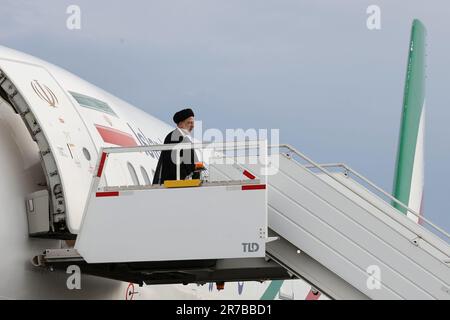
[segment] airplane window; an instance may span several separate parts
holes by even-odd
[[[143,166],[139,167],[141,168],[141,172],[143,177],[144,177],[145,184],[150,185],[151,185],[151,184],[148,174],[146,170]]]
[[[86,159],[89,161],[91,160],[91,156],[89,152],[86,148],[83,148],[83,153]]]
[[[135,186],[140,185],[139,180],[137,176],[136,172],[133,166],[129,161],[127,164],[132,180]]]

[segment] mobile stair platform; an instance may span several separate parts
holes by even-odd
[[[450,299],[450,235],[421,216],[422,225],[417,224],[391,204],[395,203],[414,216],[420,215],[399,202],[360,174],[343,164],[319,165],[289,145],[266,146],[265,142],[247,143],[239,144],[198,144],[104,149],[91,189],[91,198],[84,214],[82,225],[74,249],[49,250],[35,258],[35,265],[58,268],[75,262],[81,264],[88,273],[139,283],[202,283],[212,281],[235,281],[302,278],[323,293],[333,299]],[[209,149],[207,178],[199,186],[167,188],[162,186],[120,187],[98,187],[99,182],[108,154],[154,150],[173,150],[177,148]],[[246,152],[253,147],[257,152]]]

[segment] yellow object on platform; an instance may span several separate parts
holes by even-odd
[[[164,183],[164,187],[169,188],[173,188],[192,187],[197,187],[201,185],[202,181],[199,179],[192,179],[190,180],[165,180]]]

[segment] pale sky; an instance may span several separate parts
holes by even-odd
[[[450,28],[450,2],[446,0],[413,1],[409,0],[223,0],[121,1],[1,0],[0,44],[31,54],[62,67],[169,123],[173,113],[186,106],[192,107],[205,128],[280,128],[281,142],[291,144],[318,162],[345,162],[391,193],[411,23],[414,18],[420,18],[428,29],[428,46],[425,193],[425,216],[450,231],[450,204],[447,200],[450,191],[450,125],[449,97],[450,71],[450,46],[447,33]],[[366,28],[366,8],[373,3],[381,8],[381,30],[371,31]],[[81,30],[66,29],[67,7],[76,3],[81,9]]]

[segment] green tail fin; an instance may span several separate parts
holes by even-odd
[[[424,151],[423,147],[424,133],[425,98],[426,40],[426,27],[418,20],[414,20],[412,27],[404,93],[400,131],[393,190],[393,196],[400,201],[414,210],[420,212],[422,207],[422,203],[424,179]],[[406,209],[395,203],[393,205],[402,212],[406,214]],[[410,216],[415,220],[414,216]]]

